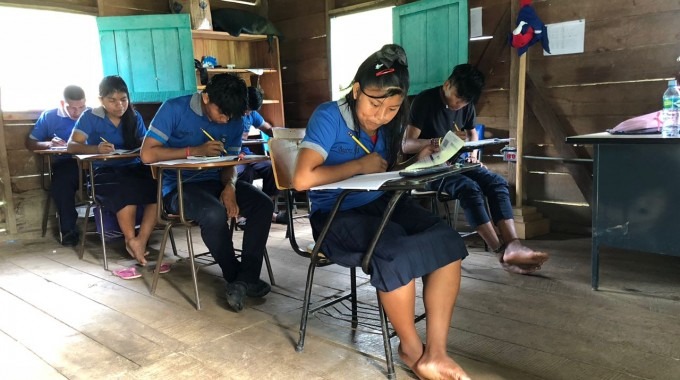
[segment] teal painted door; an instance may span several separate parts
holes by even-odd
[[[409,93],[414,96],[423,90],[440,85],[447,79],[454,66],[468,61],[468,7],[467,0],[422,0],[417,2],[393,8],[393,41],[403,47],[407,53],[411,83]]]
[[[196,92],[196,80],[193,59],[193,50],[189,15],[184,14],[173,15],[124,16],[116,17],[98,17],[97,21],[100,37],[104,75],[120,75],[126,82],[130,91],[130,97],[133,102],[161,102],[169,98]]]

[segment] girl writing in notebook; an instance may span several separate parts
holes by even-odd
[[[146,264],[146,248],[149,237],[156,223],[156,183],[149,168],[142,164],[139,158],[94,161],[94,179],[97,201],[104,209],[115,213],[120,229],[124,236],[126,248],[129,254],[142,264]],[[100,107],[85,111],[76,123],[68,143],[68,152],[76,154],[112,154],[116,148],[131,150],[140,147],[146,131],[141,115],[131,106],[127,85],[120,76],[107,76],[100,82],[99,91]],[[139,232],[135,232],[137,206],[145,207]]]
[[[468,255],[463,241],[443,220],[406,198],[401,198],[376,247],[371,262],[371,284],[376,287],[387,315],[400,339],[399,355],[420,379],[468,379],[466,373],[447,353],[447,338],[452,314],[460,283],[461,260]],[[342,100],[321,104],[311,116],[300,150],[294,177],[294,188],[301,190],[346,179],[355,175],[383,172],[395,165],[408,106],[406,100],[409,84],[409,76],[405,52],[399,45],[387,45],[370,56],[359,66],[350,91]],[[346,266],[360,266],[362,257],[376,231],[391,195],[377,191],[351,193],[345,199],[320,250],[336,263]],[[341,190],[309,191],[312,206],[310,219],[315,239],[319,234]],[[414,324],[416,291],[415,279],[423,277],[423,297],[427,318],[426,342],[421,341]],[[431,154],[431,150],[419,154]]]

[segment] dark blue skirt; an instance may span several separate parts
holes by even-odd
[[[156,203],[157,199],[157,181],[153,179],[150,167],[139,164],[124,166],[116,166],[102,167],[95,169],[95,185],[97,201],[103,206],[103,208],[115,213],[121,209],[128,205],[143,205]]]
[[[371,262],[371,284],[379,290],[388,292],[405,285],[413,279],[421,277],[451,263],[466,257],[468,253],[461,236],[441,219],[408,198],[404,196],[397,205],[376,246]],[[345,267],[360,266],[362,259],[370,243],[376,232],[391,195],[387,194],[364,206],[337,213],[320,251],[334,262]],[[329,213],[316,212],[310,216],[311,223],[315,240],[319,236]]]

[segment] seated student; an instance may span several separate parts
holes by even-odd
[[[241,311],[245,305],[245,297],[263,297],[271,290],[270,285],[259,278],[266,244],[271,224],[273,205],[269,197],[257,188],[243,181],[237,181],[234,166],[227,166],[220,170],[186,171],[183,175],[184,212],[186,217],[198,223],[204,243],[219,265],[227,282],[226,288],[227,302],[234,311]],[[145,163],[184,158],[193,155],[218,156],[226,149],[227,154],[238,155],[241,149],[242,127],[228,127],[228,121],[242,117],[246,111],[247,93],[245,82],[232,74],[218,74],[211,78],[203,92],[171,99],[164,102],[153,119],[142,146],[141,157]],[[229,219],[240,215],[247,217],[249,227],[244,231],[241,261],[237,260],[229,231]],[[162,185],[165,206],[169,212],[178,213],[178,195],[176,187],[176,175],[168,170],[164,175]],[[206,136],[206,132],[216,140],[211,140]]]
[[[498,259],[504,269],[512,273],[527,274],[539,270],[548,257],[546,253],[534,251],[522,244],[515,230],[510,194],[507,181],[501,176],[483,167],[445,178],[443,189],[454,198],[459,199],[467,220],[476,230],[489,247],[498,255]],[[484,75],[470,64],[462,64],[455,67],[447,80],[440,86],[425,90],[415,97],[411,107],[409,123],[406,130],[402,147],[405,154],[413,154],[430,145],[437,149],[439,138],[444,136],[449,130],[465,130],[467,141],[477,141],[479,138],[474,127],[476,123],[476,112],[474,104],[480,96],[484,83]],[[441,180],[427,185],[433,190],[438,190]],[[467,162],[478,162],[475,154],[471,154]],[[493,226],[498,226],[501,236],[500,240]],[[485,199],[487,199],[491,215],[487,212]]]
[[[146,264],[146,249],[149,237],[156,224],[156,196],[157,186],[150,169],[141,163],[140,158],[93,162],[97,199],[104,209],[115,213],[119,225],[124,237],[127,252],[142,265]],[[107,76],[99,83],[99,98],[102,106],[84,112],[76,123],[68,143],[68,152],[75,154],[104,154],[113,152],[116,148],[129,150],[139,148],[146,130],[141,115],[131,106],[127,85],[120,76]],[[137,206],[145,207],[139,233],[135,231]]]
[[[53,147],[66,147],[67,141],[77,120],[86,109],[86,101],[83,89],[71,84],[64,89],[63,98],[60,102],[60,107],[44,111],[39,118],[31,132],[25,141],[25,146],[31,151],[49,149]],[[51,157],[52,169],[52,181],[50,189],[50,194],[55,203],[59,217],[61,244],[67,246],[76,246],[79,241],[79,232],[76,225],[78,215],[75,206],[75,194],[78,189],[79,179],[77,163],[69,154]]]
[[[401,198],[375,249],[371,263],[371,284],[377,288],[385,311],[400,340],[399,355],[420,379],[469,379],[464,371],[447,353],[447,336],[461,277],[461,260],[468,255],[463,240],[446,223],[408,198]],[[383,172],[395,164],[406,114],[409,77],[405,52],[399,45],[385,45],[382,49],[368,57],[360,66],[353,80],[351,90],[341,101],[324,103],[316,109],[310,119],[300,149],[294,177],[294,188],[301,190],[346,179],[355,175]],[[358,266],[376,231],[391,195],[376,191],[352,193],[346,197],[332,224],[321,249],[332,261],[345,266]],[[310,219],[314,237],[318,237],[341,190],[309,191],[312,207]],[[423,298],[427,315],[426,345],[421,340],[414,324],[416,281],[417,277],[423,277]],[[350,136],[356,136],[371,152],[367,154]],[[421,156],[432,154],[432,148],[425,147]]]
[[[243,130],[242,140],[247,140],[251,126],[256,128],[270,137],[273,137],[273,128],[258,112],[263,104],[263,94],[261,89],[251,86],[248,89],[248,108],[245,114],[240,120],[230,120],[228,127],[232,125],[240,124]],[[274,203],[278,193],[272,168],[271,161],[263,161],[237,166],[237,171],[238,179],[252,184],[255,179],[262,179],[263,182],[262,191],[270,197]],[[288,219],[285,211],[272,213],[272,222],[286,224]],[[242,146],[240,155],[249,155],[253,152],[246,146]]]

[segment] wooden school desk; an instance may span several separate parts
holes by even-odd
[[[155,294],[165,247],[171,228],[176,225],[183,225],[187,227],[187,240],[190,257],[189,263],[191,267],[196,309],[200,310],[201,307],[194,260],[193,245],[190,230],[193,221],[186,219],[184,211],[182,171],[191,170],[197,171],[221,168],[269,160],[269,156],[249,155],[239,161],[237,156],[232,156],[169,160],[149,164],[154,172],[158,183],[157,194],[157,223],[165,226],[163,238],[151,286],[151,294]],[[165,211],[162,192],[163,174],[167,170],[176,170],[176,176],[179,208],[178,215],[168,215]],[[274,278],[266,250],[264,256],[270,280]]]

